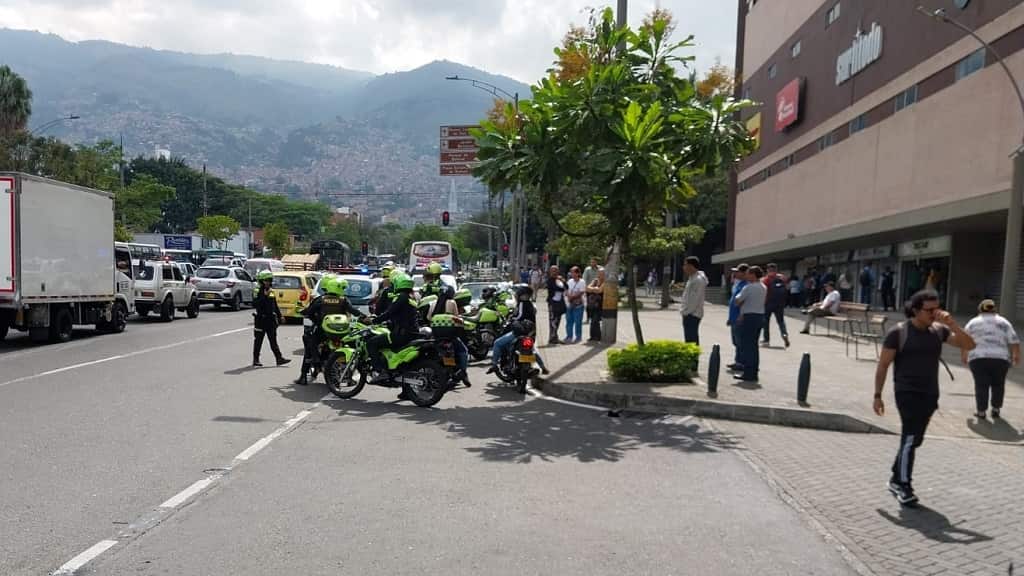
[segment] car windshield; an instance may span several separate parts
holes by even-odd
[[[212,279],[227,278],[230,272],[226,269],[216,268],[201,268],[197,271],[196,275],[201,278],[208,278]]]
[[[481,299],[483,290],[487,287],[492,285],[488,284],[466,284],[461,287],[468,290],[469,290],[474,300]]]
[[[277,289],[294,289],[299,290],[302,286],[301,278],[294,276],[274,276],[272,283],[272,288]]]
[[[271,270],[271,266],[269,262],[264,261],[260,262],[247,261],[244,266],[244,269],[251,275],[255,276],[259,271],[266,270]]]

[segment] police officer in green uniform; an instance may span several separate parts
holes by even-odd
[[[396,298],[384,313],[376,317],[376,323],[386,323],[390,330],[390,334],[377,335],[368,339],[366,343],[367,349],[374,367],[379,374],[383,375],[387,366],[382,354],[382,350],[387,347],[393,350],[399,349],[418,336],[418,315],[417,306],[412,293],[414,287],[412,278],[402,272],[391,273],[391,284],[397,294]],[[398,397],[405,400],[404,391]]]
[[[424,279],[424,284],[420,290],[420,296],[424,297],[432,295],[439,295],[442,291],[442,283],[440,278],[443,271],[441,264],[434,262],[429,264],[423,275]]]
[[[257,285],[254,291],[253,305],[255,310],[254,317],[253,367],[261,367],[260,354],[265,335],[269,341],[270,347],[275,356],[276,364],[280,366],[289,363],[290,359],[284,358],[280,351],[277,341],[277,326],[284,320],[277,303],[276,298],[271,288],[274,275],[268,269],[257,273]]]
[[[322,336],[321,325],[325,316],[340,314],[350,315],[362,320],[365,316],[351,304],[345,296],[348,285],[347,280],[331,277],[325,277],[321,282],[324,294],[315,298],[310,305],[302,310],[301,314],[312,322],[312,326],[307,326],[303,334],[304,352],[300,376],[295,382],[298,385],[307,385],[309,380],[308,376],[312,371],[312,377],[315,381],[316,375],[314,366]]]
[[[375,315],[381,315],[386,311],[397,295],[391,282],[391,275],[395,273],[395,267],[391,264],[387,264],[381,271],[381,275],[383,279],[382,284],[375,297],[372,310]]]

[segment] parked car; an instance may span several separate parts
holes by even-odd
[[[286,321],[290,319],[302,319],[301,315],[297,309],[297,304],[301,304],[303,307],[308,306],[316,294],[315,290],[321,275],[315,272],[296,271],[294,272],[274,272],[272,287],[279,307]]]
[[[161,319],[167,323],[174,320],[176,310],[185,312],[189,318],[197,318],[199,311],[199,301],[196,287],[187,281],[178,263],[162,261],[144,261],[138,268],[138,273],[135,283],[135,294],[136,310],[140,317],[145,317],[152,311],[158,311]]]
[[[244,268],[244,260],[235,257],[221,256],[211,256],[205,259],[202,265],[203,267],[210,266],[235,267]]]
[[[241,267],[221,266],[208,266],[204,265],[197,270],[196,275],[193,281],[199,293],[199,300],[201,304],[212,304],[218,309],[223,305],[229,305],[232,310],[239,310],[243,304],[252,305],[254,293],[254,281]]]
[[[495,287],[498,285],[493,282],[468,282],[461,285],[459,289],[465,289],[469,290],[472,296],[470,307],[477,308],[483,302],[482,293],[485,288],[490,287]]]
[[[187,281],[189,281],[194,278],[199,267],[191,262],[185,262],[177,261],[175,262],[181,270]]]

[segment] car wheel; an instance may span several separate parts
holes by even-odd
[[[167,297],[161,305],[160,316],[161,320],[165,322],[172,322],[174,319],[176,310],[174,306],[173,297]]]
[[[193,319],[197,318],[199,314],[200,308],[198,299],[193,295],[186,310],[188,318]]]
[[[240,311],[242,304],[242,296],[240,292],[235,294],[233,300],[232,298],[231,309],[234,311]]]

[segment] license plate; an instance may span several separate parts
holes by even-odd
[[[212,300],[217,299],[217,295],[213,294],[203,294],[201,299]]]
[[[535,355],[522,355],[522,354],[518,356],[518,358],[520,363],[534,363],[536,360]]]
[[[453,357],[444,357],[442,358],[443,362],[443,365],[447,367],[452,367],[456,366],[456,359]]]

